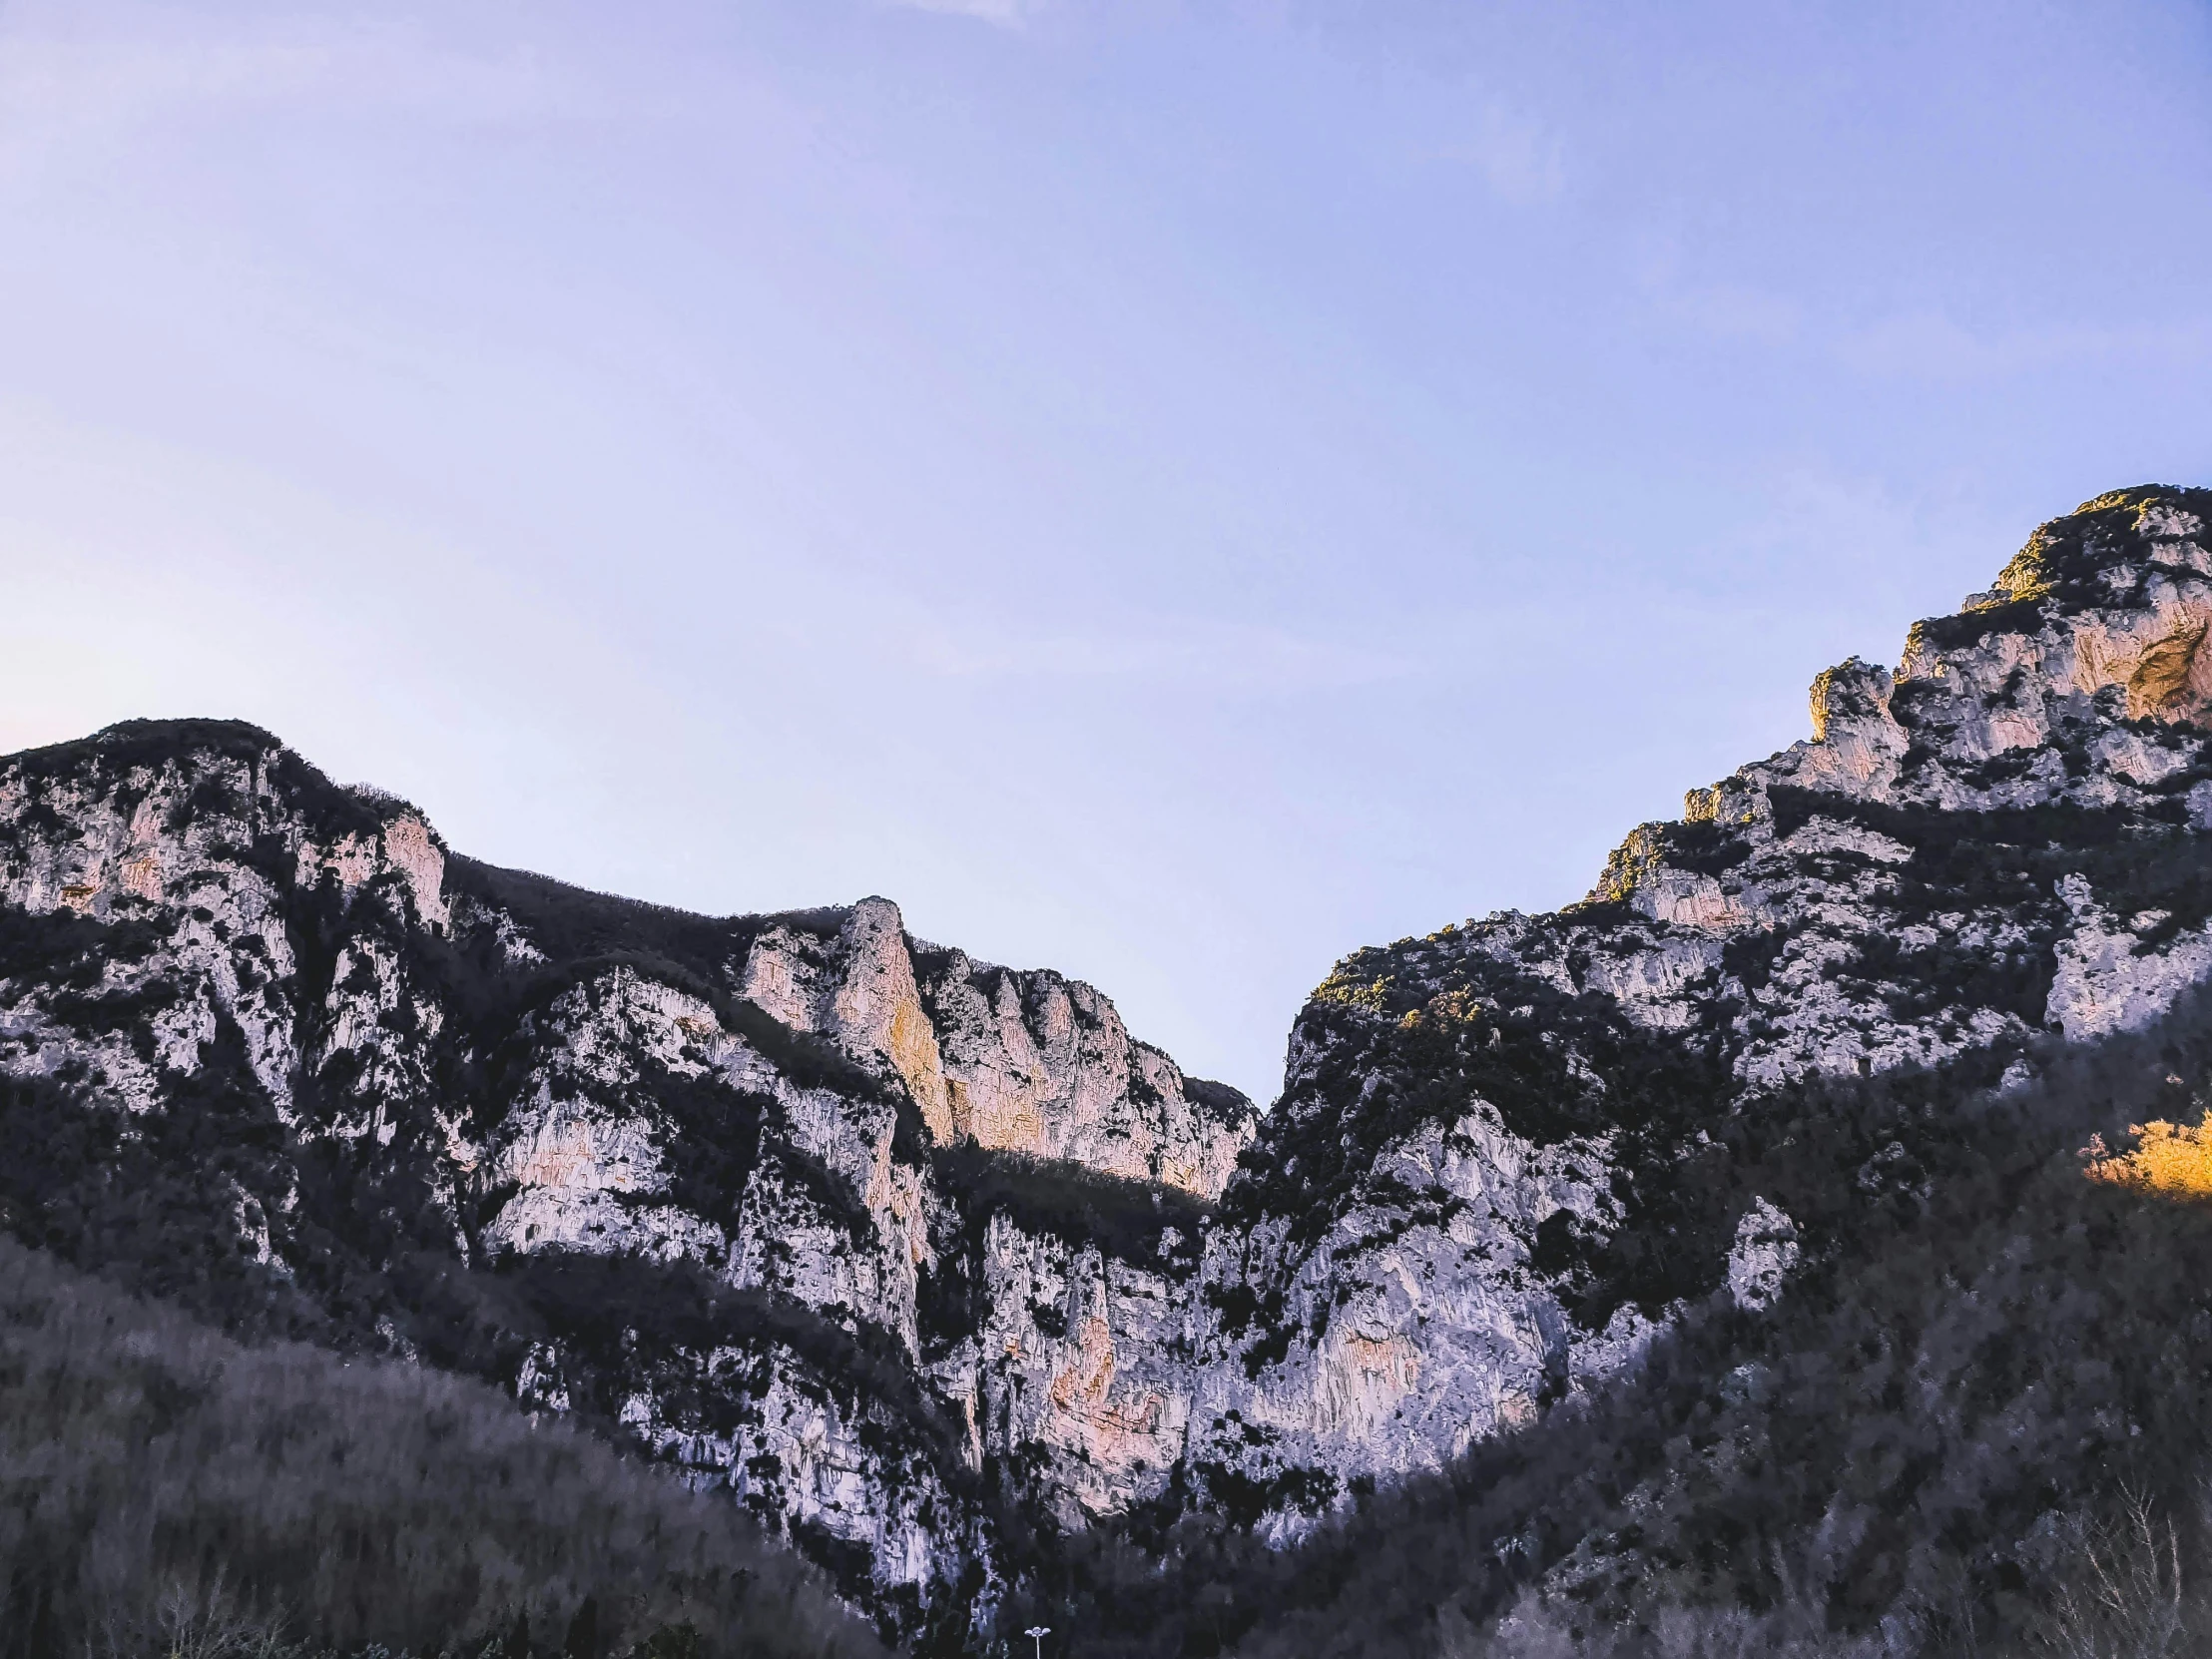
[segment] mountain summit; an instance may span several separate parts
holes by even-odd
[[[1103,994],[1048,971],[1013,972],[909,937],[889,900],[773,916],[702,918],[460,858],[405,803],[336,787],[263,731],[227,723],[137,723],[0,762],[0,1102],[12,1148],[0,1188],[11,1232],[252,1330],[281,1330],[493,1377],[534,1407],[593,1419],[734,1493],[907,1627],[988,1596],[1037,1531],[1199,1506],[1288,1533],[1378,1481],[1436,1466],[1625,1369],[1690,1306],[1772,1307],[1817,1239],[1731,1161],[1736,1128],[1809,1081],[1919,1071],[1979,1092],[2021,1087],[2057,1047],[2143,1026],[2212,971],[2212,491],[2115,491],[2048,525],[1955,615],[1916,624],[1894,670],[1848,661],[1813,682],[1811,739],[1688,796],[1682,819],[1633,830],[1583,901],[1546,916],[1496,915],[1347,957],[1297,1016],[1282,1097],[1269,1114],[1132,1038]]]

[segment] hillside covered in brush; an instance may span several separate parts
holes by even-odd
[[[87,1652],[285,1656],[381,1648],[430,1654],[497,1647],[508,1659],[775,1655],[790,1659],[870,1659],[884,1650],[822,1581],[735,1509],[569,1424],[525,1413],[499,1391],[394,1360],[346,1360],[301,1344],[242,1346],[173,1311],[138,1300],[10,1241],[0,1241],[0,1556],[8,1570],[0,1652],[40,1659]]]

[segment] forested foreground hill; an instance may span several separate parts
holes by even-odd
[[[2198,990],[2148,1031],[2040,1055],[2042,1079],[2005,1087],[1939,1070],[1790,1091],[1725,1130],[1728,1184],[1770,1196],[1816,1239],[1792,1265],[1787,1292],[1762,1309],[1725,1289],[1685,1312],[1633,1376],[1477,1449],[1442,1473],[1384,1491],[1287,1550],[1189,1518],[1084,1539],[1025,1609],[1068,1628],[1075,1659],[1236,1654],[1256,1659],[1559,1659],[1640,1655],[2149,1655],[2212,1652],[2212,996]]]
[[[395,1361],[351,1359],[290,1343],[245,1348],[171,1310],[141,1301],[11,1241],[0,1240],[0,1551],[6,1600],[0,1652],[23,1659],[75,1659],[79,1655],[263,1659],[374,1650],[639,1659],[878,1659],[873,1633],[830,1594],[815,1573],[737,1510],[561,1421],[526,1413],[493,1389]]]

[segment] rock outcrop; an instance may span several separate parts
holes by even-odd
[[[1778,1205],[1715,1180],[1733,1122],[1808,1084],[1921,1068],[1975,1089],[2017,1081],[2051,1046],[2142,1026],[2212,967],[2212,492],[2140,488],[2055,520],[1955,615],[1916,625],[1895,670],[1849,661],[1814,681],[1811,740],[1688,795],[1682,819],[1633,830],[1583,901],[1546,916],[1498,915],[1348,956],[1298,1015],[1281,1099],[1268,1116],[1132,1038],[1103,994],[1048,971],[1012,972],[909,937],[889,900],[773,916],[704,918],[588,893],[452,855],[413,808],[328,783],[263,732],[214,722],[132,726],[0,762],[0,1095],[21,1166],[0,1179],[10,1229],[215,1302],[226,1314],[498,1376],[534,1408],[588,1413],[736,1494],[908,1623],[988,1602],[1008,1503],[1083,1525],[1142,1504],[1199,1503],[1286,1530],[1368,1483],[1434,1466],[1623,1368],[1685,1307],[1715,1297],[1755,1313],[1785,1296],[1808,1239]]]

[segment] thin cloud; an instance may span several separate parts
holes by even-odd
[[[1838,342],[1837,355],[1846,365],[1866,373],[1915,378],[1963,379],[2089,362],[2201,360],[2212,347],[2212,325],[2199,318],[2160,325],[2118,326],[2066,323],[1997,332],[1976,330],[1940,310],[1925,309],[1893,315],[1849,333]]]
[[[526,53],[477,58],[430,47],[394,31],[349,29],[319,34],[292,29],[215,39],[175,36],[160,38],[51,38],[0,31],[0,169],[14,171],[121,140],[170,120],[309,103],[319,111],[393,108],[481,125],[578,112],[580,93]]]
[[[1004,27],[1019,27],[1040,9],[1034,0],[885,0],[888,4],[908,9],[968,18]]]

